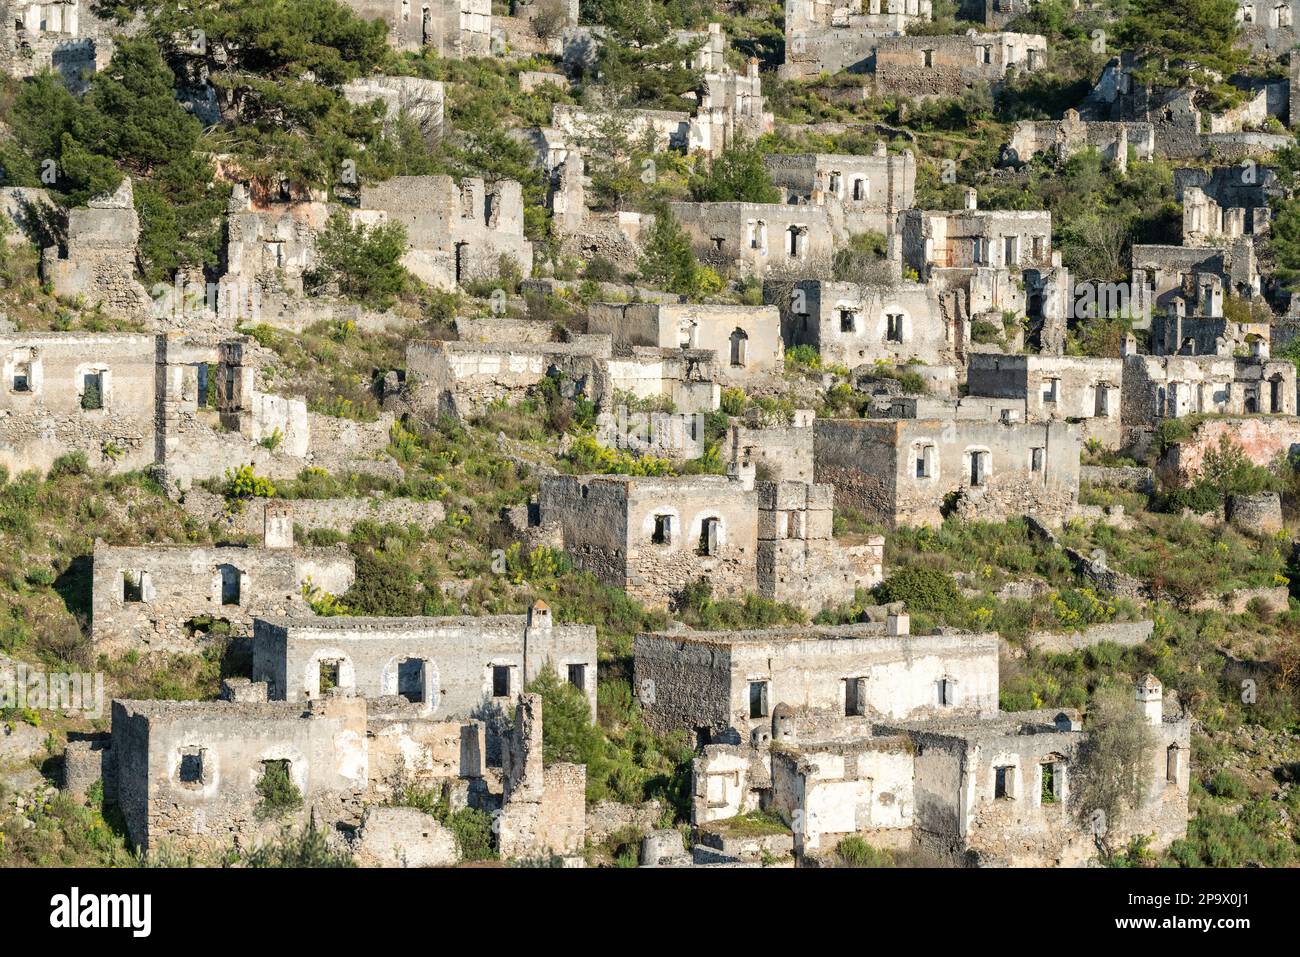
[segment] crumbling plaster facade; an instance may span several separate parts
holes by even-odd
[[[948,511],[983,521],[997,521],[1028,513],[1049,524],[1059,524],[1070,516],[1078,501],[1081,431],[1077,425],[1056,421],[1040,423],[921,419],[887,420],[821,419],[815,423],[815,473],[817,482],[835,485],[837,504],[855,508],[870,520],[890,526],[940,525]]]

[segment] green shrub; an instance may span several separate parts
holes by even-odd
[[[86,474],[89,470],[87,454],[80,450],[63,454],[54,460],[49,471],[49,478],[53,479],[66,476],[76,476]]]
[[[876,599],[882,603],[903,602],[909,611],[916,610],[941,614],[952,611],[962,603],[962,596],[952,575],[925,566],[914,565],[905,567],[894,573],[876,588]]]
[[[286,760],[270,760],[262,762],[263,770],[255,788],[260,798],[256,813],[259,818],[271,818],[278,817],[296,810],[302,807],[303,799],[301,792],[291,779],[290,772],[290,762]]]

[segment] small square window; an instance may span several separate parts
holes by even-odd
[[[492,667],[492,692],[494,697],[508,697],[511,693],[511,667],[498,665]]]

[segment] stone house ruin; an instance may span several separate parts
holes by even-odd
[[[969,326],[948,315],[938,290],[931,284],[903,281],[876,285],[809,279],[796,282],[791,289],[783,283],[765,283],[764,296],[782,310],[782,336],[788,347],[807,344],[817,348],[824,362],[852,367],[883,361],[904,363],[915,358],[927,364],[959,365],[969,345]]]
[[[813,446],[815,413],[811,410],[795,410],[789,421],[765,421],[752,415],[743,420],[734,417],[730,420],[722,454],[728,465],[750,465],[754,467],[757,481],[794,482],[812,483],[813,479]]]
[[[542,705],[539,695],[524,695],[518,702],[513,727],[505,730],[501,761],[495,766],[486,757],[482,721],[429,718],[398,698],[366,698],[335,692],[303,704],[266,700],[266,685],[228,680],[226,701],[113,701],[110,746],[95,751],[70,745],[65,759],[75,766],[93,761],[102,767],[106,795],[121,808],[132,844],[151,852],[165,845],[182,852],[210,853],[232,845],[246,848],[274,836],[285,823],[303,825],[308,822],[346,834],[362,863],[392,866],[454,865],[459,857],[451,832],[429,815],[385,806],[400,788],[411,783],[444,789],[454,808],[473,807],[493,815],[499,850],[508,859],[575,853],[582,843],[586,820],[584,766],[560,763],[541,766]],[[282,793],[290,784],[300,799],[298,806],[267,810],[267,778],[279,778]]]
[[[523,400],[545,377],[557,377],[570,397],[580,395],[598,403],[606,394],[606,364],[612,354],[608,336],[581,336],[569,343],[523,343],[515,344],[430,340],[410,342],[407,347],[406,397],[414,409],[435,414],[448,413],[464,417],[483,410],[493,402]]]
[[[261,360],[252,339],[173,334],[16,332],[0,335],[0,410],[6,412],[0,432],[0,462],[15,474],[28,469],[46,470],[60,454],[83,451],[91,465],[121,472],[157,465],[164,480],[187,485],[193,480],[220,476],[234,463],[251,463],[262,474],[274,477],[296,476],[307,464],[338,467],[347,464],[369,471],[383,466],[373,458],[387,447],[391,415],[370,424],[308,412],[304,399],[261,392],[257,382]]]
[[[1223,317],[1224,297],[1230,296],[1249,301],[1259,296],[1261,287],[1253,241],[1248,236],[1241,236],[1218,245],[1196,246],[1134,245],[1132,251],[1132,276],[1133,290],[1138,300],[1133,311],[1136,316],[1150,317],[1162,314],[1217,319]]]
[[[951,863],[972,866],[1082,865],[1095,854],[1097,825],[1071,803],[1071,788],[1085,735],[1074,711],[998,712],[998,637],[941,629],[929,635],[910,635],[905,616],[889,616],[885,623],[748,632],[639,635],[635,644],[635,685],[648,722],[661,729],[693,729],[703,746],[692,768],[692,823],[705,830],[759,809],[779,816],[791,826],[796,858],[831,851],[844,836],[861,835],[878,847],[919,849]],[[1117,844],[1134,834],[1151,834],[1162,848],[1186,832],[1191,723],[1183,713],[1165,713],[1161,684],[1149,675],[1136,688],[1135,705],[1153,731],[1144,804],[1104,836]]]
[[[1050,153],[1057,163],[1063,163],[1071,157],[1088,149],[1096,150],[1101,157],[1123,171],[1127,168],[1129,149],[1133,150],[1137,160],[1148,162],[1153,159],[1155,148],[1154,129],[1150,123],[1139,121],[1084,121],[1077,110],[1067,109],[1061,121],[1022,121],[1017,123],[1002,158],[1009,163],[1026,163],[1037,154]]]
[[[953,269],[959,270],[1048,268],[1052,266],[1051,214],[1047,211],[998,211],[977,209],[974,190],[968,190],[966,209],[953,211],[907,210],[900,215],[901,251],[904,264],[918,273],[924,282],[938,271]]]
[[[467,178],[458,184],[449,176],[402,176],[374,185],[362,185],[361,210],[382,212],[387,220],[405,226],[409,250],[402,263],[416,278],[445,289],[477,279],[496,279],[501,273],[503,259],[512,260],[521,275],[531,275],[533,260],[532,244],[525,238],[522,189],[518,182],[504,179],[487,188],[481,178]]]
[[[773,271],[796,272],[814,265],[828,266],[833,256],[833,239],[828,214],[824,207],[805,205],[766,204],[736,202],[698,203],[674,202],[669,204],[671,212],[680,223],[702,261],[726,271],[733,271],[742,276],[763,276]]]
[[[1258,414],[1292,416],[1296,414],[1296,369],[1289,360],[1182,355],[1176,356],[1129,355],[1125,358],[1121,419],[1127,430],[1146,430],[1158,425],[1161,420],[1196,414],[1237,416]]]
[[[916,166],[912,151],[889,154],[883,141],[879,141],[871,156],[816,154],[768,154],[763,159],[774,185],[784,190],[789,202],[826,207],[834,234],[841,240],[865,233],[894,233],[898,213],[914,206]]]
[[[458,59],[491,55],[492,10],[490,0],[342,0],[356,14],[366,20],[381,19],[389,26],[389,44],[401,51],[419,51],[427,49],[443,58]]]
[[[1183,204],[1182,242],[1188,246],[1223,245],[1242,236],[1260,237],[1267,234],[1272,212],[1271,202],[1283,195],[1276,171],[1249,161],[1239,166],[1219,166],[1203,169],[1198,167],[1180,168],[1174,171],[1175,198]]]
[[[154,396],[155,368],[153,336],[119,333],[0,332],[0,464],[13,475],[32,468],[44,473],[61,454],[83,451],[91,464],[104,464],[123,470],[145,468],[155,460],[154,436],[156,408]]]
[[[857,0],[840,7],[826,0],[785,0],[784,22],[785,36],[785,60],[778,70],[781,79],[811,79],[822,73],[834,74],[842,71],[863,72],[880,37],[905,33],[909,24],[930,21],[932,16],[931,0]]]
[[[453,809],[473,807],[493,815],[499,851],[507,859],[575,853],[582,846],[585,829],[585,767],[561,763],[542,765],[542,698],[523,692],[524,684],[549,665],[586,694],[594,715],[597,673],[595,631],[591,626],[552,624],[548,607],[537,601],[527,616],[448,619],[285,619],[255,622],[254,671],[262,680],[226,679],[220,702],[114,701],[110,739],[70,743],[65,757],[67,786],[82,788],[102,776],[107,799],[120,805],[132,844],[151,852],[165,843],[181,851],[208,852],[233,844],[246,848],[273,835],[286,823],[342,830],[363,863],[403,866],[455,864],[458,858],[450,832],[428,815],[410,821],[411,810],[382,807],[410,784],[441,790]],[[266,776],[277,776],[301,798],[299,805],[266,811]],[[394,857],[393,842],[405,848]]]
[[[102,24],[80,0],[6,0],[0,7],[0,69],[16,79],[31,78],[47,68],[58,74],[66,86],[75,91],[83,90],[86,76],[106,66],[113,53],[113,42]]]
[[[880,96],[903,96],[916,98],[957,97],[980,82],[997,85],[1009,76],[1036,72],[1046,66],[1047,41],[1043,36],[1014,33],[978,33],[972,30],[964,35],[896,36],[883,37],[877,41],[872,69],[876,94]]]
[[[134,206],[131,180],[125,177],[115,191],[91,199],[85,206],[68,210],[66,243],[63,247],[53,246],[42,250],[41,275],[57,296],[73,299],[80,297],[90,306],[101,306],[112,313],[135,319],[151,318],[154,312],[150,295],[136,277],[136,247],[140,232],[139,219]]]
[[[446,719],[485,718],[510,706],[547,666],[585,694],[595,715],[597,668],[595,628],[590,625],[553,623],[550,607],[539,601],[526,614],[471,617],[372,618],[349,617],[257,619],[253,644],[253,681],[266,682],[271,699],[298,702],[320,699],[331,687],[370,698],[399,695],[425,715]]]
[[[543,477],[539,491],[537,516],[541,530],[550,529],[577,567],[647,603],[662,606],[675,602],[686,585],[707,577],[716,596],[739,597],[749,593],[814,610],[852,597],[856,587],[871,587],[883,578],[883,538],[852,544],[837,543],[832,536],[832,490],[798,481],[755,483],[753,462],[740,462],[729,477],[705,475],[649,478],[612,475]]]
[[[637,635],[634,646],[634,684],[647,724],[659,731],[691,728],[699,742],[746,744],[769,735],[778,704],[797,711],[834,717],[904,720],[956,715],[987,716],[998,713],[997,635],[948,632],[932,635],[910,635],[907,615],[890,615],[887,621],[831,626],[816,625],[734,632],[673,632]]]
[[[1078,501],[1081,429],[1067,422],[1024,423],[1009,416],[998,422],[951,419],[852,420],[824,419],[815,422],[815,474],[817,482],[835,485],[836,503],[859,510],[868,520],[891,527],[941,524],[948,511],[986,521],[1001,521],[1016,515],[1031,514],[1047,524],[1059,524],[1071,515]]]
[[[1025,419],[1029,422],[1067,421],[1081,424],[1084,442],[1095,439],[1108,448],[1118,448],[1121,442],[1120,413],[1123,360],[1103,358],[974,353],[969,356],[967,375],[967,393],[971,396],[1024,400]]]
[[[761,375],[781,372],[784,361],[779,312],[774,306],[707,305],[652,303],[594,303],[588,309],[588,331],[592,334],[610,335],[614,349],[640,346],[661,349],[706,350],[718,356],[718,369],[723,381],[743,383]]]
[[[354,560],[344,547],[319,548],[295,546],[291,512],[267,506],[262,546],[204,546],[157,544],[142,546],[112,546],[96,540],[93,552],[91,640],[98,650],[140,649],[193,651],[198,637],[222,621],[236,634],[252,634],[254,617],[274,615],[311,616],[307,591],[340,595],[348,589],[355,576]]]
[[[1296,3],[1292,0],[1237,0],[1236,20],[1240,34],[1240,40],[1249,46],[1252,51],[1258,53],[1270,52],[1277,55],[1293,49],[1300,38],[1296,33]]]

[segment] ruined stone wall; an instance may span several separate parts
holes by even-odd
[[[744,383],[755,375],[782,371],[784,358],[778,310],[773,306],[749,306],[635,303],[626,304],[598,303],[588,309],[588,331],[593,334],[609,334],[615,348],[646,346],[666,349],[681,348],[712,351],[717,357],[719,371],[726,382]]]
[[[812,482],[814,469],[814,433],[812,412],[796,412],[796,420],[790,424],[775,424],[749,425],[733,420],[729,428],[723,451],[727,463],[754,464],[759,480],[778,481]]]
[[[113,749],[123,773],[118,796],[132,843],[148,851],[165,842],[178,851],[210,851],[235,843],[246,848],[261,838],[273,836],[284,823],[304,824],[313,813],[321,820],[358,822],[367,780],[365,701],[340,698],[317,704],[305,712],[299,705],[276,703],[256,705],[215,702],[124,701],[113,702]],[[300,810],[266,820],[257,814],[262,800],[256,789],[267,761],[287,761],[290,778],[304,797]]]
[[[901,250],[904,263],[917,271],[923,280],[935,269],[973,269],[979,267],[1012,268],[1052,268],[1051,213],[1046,211],[990,211],[971,208],[957,211],[934,212],[917,210],[906,211],[900,215]]]
[[[837,503],[859,509],[871,520],[890,525],[939,525],[948,509],[991,522],[1028,512],[1053,525],[1069,517],[1078,497],[1081,432],[1077,426],[1058,422],[1037,424],[923,420],[823,420],[816,422],[815,471],[817,481],[835,485]],[[918,458],[927,463],[918,476]]]
[[[793,605],[813,614],[825,608],[851,600],[858,589],[871,589],[883,579],[884,538],[879,536],[849,546],[833,541],[833,487],[797,481],[759,482],[759,534],[757,568],[757,591],[762,597]]]
[[[100,306],[113,315],[136,320],[152,317],[153,304],[148,292],[136,277],[136,247],[140,230],[139,219],[134,206],[131,179],[125,178],[115,192],[92,198],[86,206],[69,209],[65,250],[50,246],[42,252],[41,273],[52,286],[56,295],[72,299],[80,297],[90,306]]]
[[[761,276],[774,269],[793,269],[807,263],[829,263],[833,253],[833,237],[825,208],[807,205],[761,204],[735,202],[713,203],[694,203],[676,202],[670,204],[670,209],[690,238],[698,256],[705,262],[725,271],[733,270],[739,274]]]
[[[909,740],[901,735],[884,738],[873,738],[847,744],[800,744],[793,747],[773,747],[771,757],[771,808],[789,823],[800,822],[801,827],[793,827],[797,856],[833,849],[842,838],[856,833],[865,837],[875,847],[904,847],[910,845],[913,807],[913,755]]]
[[[1199,423],[1190,438],[1171,445],[1157,464],[1156,471],[1162,480],[1174,484],[1181,484],[1194,478],[1200,472],[1207,451],[1217,450],[1223,438],[1242,449],[1250,462],[1262,466],[1269,466],[1279,457],[1289,457],[1300,450],[1300,418],[1292,416],[1267,416],[1269,417],[1212,419]]]
[[[956,340],[957,334],[944,311],[938,290],[933,285],[900,281],[886,286],[804,279],[796,284],[788,300],[778,303],[783,309],[783,331],[787,345],[815,345],[825,362],[853,366],[884,361],[901,363],[916,359],[928,364],[955,364],[964,344]],[[784,284],[768,284],[764,297],[779,296]]]
[[[382,19],[389,25],[389,44],[401,51],[418,51],[428,48],[439,57],[456,59],[488,55],[491,51],[492,10],[490,0],[430,0],[416,4],[402,0],[344,0],[347,6],[365,20]]]
[[[692,732],[703,728],[711,736],[722,734],[731,728],[732,668],[730,650],[726,645],[699,642],[689,636],[642,634],[635,637],[634,646],[634,691],[638,698],[646,724],[662,734],[682,729]]]
[[[701,350],[661,349],[634,347],[629,354],[611,357],[606,364],[609,390],[624,392],[641,399],[669,398],[680,412],[709,412],[719,408],[721,391],[719,361],[715,353]]]
[[[622,589],[628,585],[628,545],[629,537],[627,480],[614,477],[581,477],[556,475],[541,477],[538,494],[540,523],[545,527],[554,524],[560,527],[565,549],[575,568],[588,572],[606,585]]]
[[[1133,149],[1138,160],[1150,161],[1155,153],[1155,131],[1151,123],[1137,121],[1121,122],[1081,120],[1077,111],[1070,109],[1060,121],[1022,121],[1017,124],[1003,155],[1006,162],[1025,163],[1038,154],[1048,153],[1060,164],[1084,150],[1093,149],[1104,159],[1122,169],[1126,168],[1128,149]]]
[[[930,21],[933,8],[929,0],[858,0],[839,7],[825,0],[785,0],[785,59],[778,72],[783,79],[810,79],[823,72],[834,74],[842,70],[864,73],[879,37],[904,33],[909,23]]]
[[[672,602],[687,584],[708,577],[716,597],[739,598],[756,588],[757,534],[757,495],[752,486],[724,477],[703,475],[675,478],[637,478],[627,481],[626,519],[627,593],[648,604],[661,606]],[[655,543],[656,518],[671,515],[672,531],[669,542]],[[707,522],[717,523],[711,546]]]
[[[146,468],[154,459],[155,404],[154,337],[124,333],[72,333],[14,332],[0,334],[0,463],[14,475],[28,469],[46,470],[58,456],[75,451],[85,452],[90,465],[120,471]],[[100,408],[84,407],[92,402],[97,382]],[[90,377],[91,397],[85,396]]]
[[[1081,422],[1084,441],[1095,438],[1109,448],[1117,448],[1121,443],[1121,396],[1123,359],[974,353],[969,356],[967,391],[969,395],[1025,400],[1028,422],[1065,420]]]
[[[786,190],[788,195],[801,201],[825,206],[837,235],[844,237],[870,232],[888,234],[895,230],[897,212],[913,207],[915,190],[915,158],[910,151],[888,154],[883,142],[878,143],[874,154],[869,156],[810,154],[769,154],[763,158],[774,185]]]
[[[400,706],[388,706],[388,700],[370,702],[367,728],[369,794],[376,800],[386,800],[396,796],[404,788],[412,785],[429,788],[451,785],[454,793],[481,784],[486,760],[485,728],[481,721],[458,719],[443,720],[422,715],[418,706],[402,701]]]
[[[392,497],[367,496],[356,498],[328,499],[274,499],[278,507],[288,510],[292,524],[305,532],[317,529],[331,529],[346,535],[359,523],[415,525],[423,529],[430,529],[441,524],[445,517],[445,507],[442,502]],[[197,488],[186,491],[182,505],[187,513],[201,523],[217,523],[233,534],[260,535],[264,526],[264,515],[268,502],[263,499],[251,499],[234,514],[226,512],[226,498]]]
[[[256,623],[253,647],[254,680],[269,682],[271,697],[298,702],[320,697],[322,662],[337,662],[338,686],[370,698],[403,694],[421,706],[421,714],[441,719],[490,718],[511,703],[549,663],[563,680],[568,680],[570,664],[585,668],[584,692],[594,712],[597,681],[595,631],[590,625],[550,624],[550,612],[533,610],[531,626],[528,616],[501,616],[434,618],[325,618],[306,621],[260,620]],[[494,696],[493,667],[510,668],[507,695]]]
[[[873,68],[876,94],[881,96],[898,95],[920,98],[937,97],[957,97],[978,82],[997,83],[1009,75],[1034,72],[1046,66],[1046,38],[1036,35],[1005,33],[978,34],[973,31],[967,35],[899,36],[881,38],[876,44]]]
[[[399,176],[379,184],[362,186],[361,209],[382,212],[387,221],[401,224],[406,230],[409,250],[402,264],[421,280],[446,288],[474,280],[499,278],[503,258],[512,260],[522,276],[531,275],[533,258],[532,244],[524,237],[522,187],[514,180],[502,180],[487,188],[481,178],[467,178],[458,183],[449,176]]]
[[[506,345],[439,341],[412,341],[407,348],[407,388],[416,409],[467,416],[497,401],[519,401],[554,369],[567,379],[569,391],[599,402],[606,393],[606,381],[603,364],[611,355],[608,337],[584,336],[574,342]]]
[[[1122,404],[1122,421],[1127,430],[1153,429],[1162,419],[1197,414],[1240,416],[1257,413],[1278,416],[1294,416],[1296,411],[1295,366],[1284,360],[1268,360],[1205,356],[1160,356],[1130,355],[1125,359]]]
[[[251,633],[254,617],[270,615],[311,615],[301,590],[309,578],[316,588],[337,595],[347,590],[355,575],[354,561],[345,549],[288,549],[232,546],[200,547],[181,545],[111,546],[97,541],[94,546],[92,585],[92,642],[100,649],[195,650],[198,637],[186,633],[186,623],[196,618],[228,621],[234,633]]]

